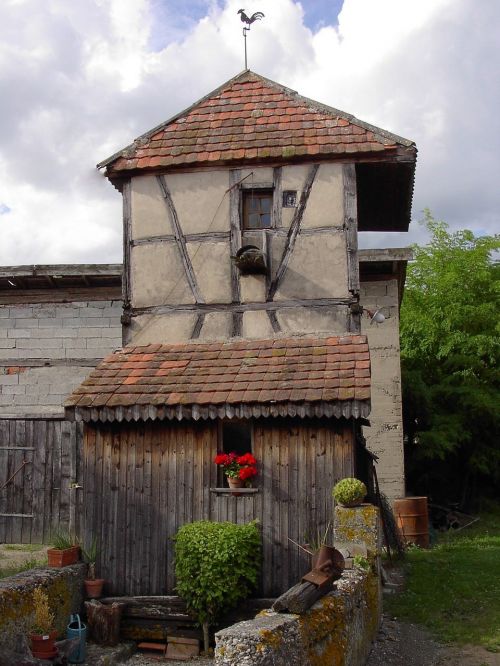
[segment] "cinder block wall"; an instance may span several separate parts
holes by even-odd
[[[381,491],[390,499],[404,496],[404,463],[401,397],[401,381],[399,327],[398,283],[395,279],[369,282],[362,282],[360,298],[363,308],[374,311],[380,307],[387,318],[382,324],[370,325],[370,321],[366,316],[362,316],[362,332],[368,336],[371,357],[372,375],[372,409],[369,419],[372,426],[363,428],[368,448],[379,457],[377,469]]]
[[[121,346],[121,330],[120,317],[122,310],[121,300],[93,301],[65,303],[44,303],[0,306],[0,415],[53,414],[62,414],[62,404],[68,394],[84,379],[99,360]]]

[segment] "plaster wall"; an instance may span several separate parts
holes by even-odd
[[[405,495],[404,479],[404,463],[401,395],[401,384],[399,327],[398,284],[396,279],[361,283],[361,304],[365,308],[373,311],[380,307],[387,318],[383,323],[370,325],[369,320],[366,316],[362,317],[362,333],[367,335],[370,350],[372,374],[372,407],[369,419],[372,426],[363,428],[368,448],[379,457],[377,471],[381,490],[391,500]]]
[[[326,163],[320,166],[313,184],[300,228],[307,232],[318,229],[316,233],[299,233],[282,282],[275,295],[278,321],[283,320],[285,332],[301,333],[332,332],[330,324],[334,323],[335,332],[346,332],[345,309],[334,306],[309,320],[303,307],[294,317],[279,308],[279,302],[323,298],[348,298],[346,236],[342,229],[344,214],[342,165]],[[233,299],[231,284],[230,208],[231,192],[230,170],[219,169],[164,175],[172,198],[201,297],[205,304],[230,304]],[[155,175],[133,177],[131,187],[131,227],[132,241],[130,265],[132,307],[192,305],[195,301],[174,235],[174,227],[169,210]],[[286,243],[286,231],[298,209],[281,207],[281,195],[277,190],[276,201],[280,206],[281,218],[276,229],[242,233],[241,244],[251,243],[268,250],[271,265],[268,276],[238,276],[241,303],[248,304],[266,302],[267,290],[281,261]],[[196,318],[191,311],[135,317],[127,341],[139,344],[190,339]],[[281,168],[282,190],[295,190],[299,199],[311,169],[310,165],[288,165]],[[243,314],[243,337],[258,337],[274,335],[267,313],[250,311]],[[209,312],[203,323],[199,339],[231,335],[227,312]],[[241,170],[238,177],[246,187],[261,185],[272,186],[277,174],[269,166]],[[211,234],[215,232],[220,235],[200,241],[191,234]],[[293,321],[293,328],[289,330],[287,321]]]

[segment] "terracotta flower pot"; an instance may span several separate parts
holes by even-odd
[[[55,640],[57,635],[56,631],[52,631],[48,635],[32,634],[30,635],[31,645],[32,656],[40,659],[50,659],[57,655],[57,649],[55,646]]]
[[[227,477],[228,484],[231,489],[239,489],[244,487],[245,483],[242,479],[235,477]],[[240,493],[235,492],[231,493],[236,496],[240,496]]]
[[[80,551],[80,546],[73,546],[70,548],[61,550],[52,548],[47,550],[48,562],[48,567],[62,567],[78,563]]]
[[[102,591],[105,580],[103,579],[94,579],[92,580],[88,579],[84,581],[86,590],[87,597],[92,599],[96,599],[102,597]]]

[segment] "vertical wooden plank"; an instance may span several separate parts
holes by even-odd
[[[61,471],[59,501],[59,521],[61,528],[65,530],[69,529],[70,517],[70,499],[71,495],[74,491],[70,490],[71,478],[71,456],[70,451],[72,444],[71,438],[72,438],[71,426],[72,424],[66,421],[60,421],[61,445],[61,454],[60,467]]]
[[[50,499],[51,513],[51,530],[53,533],[61,529],[59,516],[61,488],[61,422],[51,421],[49,429],[51,437],[49,444],[52,450],[52,479]]]
[[[173,428],[165,429],[164,435],[165,440],[164,457],[165,461],[164,466],[164,473],[166,484],[162,482],[162,486],[166,486],[167,493],[164,488],[160,495],[161,509],[163,518],[162,523],[165,530],[163,534],[166,544],[160,543],[160,554],[163,550],[167,566],[167,590],[173,590],[175,583],[174,556],[174,546],[172,538],[176,533],[178,528],[179,522],[178,494],[181,488],[178,476],[178,467],[176,459],[180,444],[179,440],[182,435],[182,426]],[[160,578],[159,585],[162,582]]]
[[[20,468],[26,458],[26,451],[21,448],[25,445],[25,420],[16,420],[11,422],[11,432],[13,436],[13,446],[20,449],[13,452],[15,455],[14,464],[14,472]],[[9,485],[11,492],[11,513],[22,513],[23,495],[23,489],[26,470],[26,464],[12,481]],[[19,517],[11,518],[11,533],[12,543],[20,543],[22,540],[22,525],[23,519]]]
[[[270,452],[272,483],[271,491],[272,501],[271,507],[272,525],[272,558],[271,563],[273,579],[273,596],[277,591],[282,585],[282,573],[283,565],[281,556],[280,527],[280,497],[281,493],[280,482],[280,461],[279,456],[281,428],[277,427],[270,428],[271,448]]]
[[[95,513],[95,504],[97,500],[95,491],[96,469],[96,447],[95,445],[96,433],[95,427],[87,425],[85,430],[83,446],[83,503],[82,537],[85,543],[89,543],[94,533],[95,527],[94,517]],[[101,574],[112,588],[115,577],[111,573],[105,566],[105,562],[99,557],[99,562]]]
[[[134,522],[133,526],[134,542],[132,565],[134,594],[138,595],[143,594],[142,590],[141,571],[142,558],[147,555],[143,552],[144,536],[145,505],[144,500],[144,456],[145,424],[140,422],[136,427],[135,440],[135,479],[134,486],[135,490],[133,511],[134,515]],[[146,589],[148,584],[147,580],[143,582]]]
[[[135,542],[134,524],[135,520],[134,502],[135,498],[135,471],[136,449],[136,429],[133,425],[129,425],[126,430],[126,468],[127,490],[126,496],[127,508],[126,537],[125,547],[126,551],[125,574],[125,593],[128,595],[135,595],[133,575]]]
[[[159,528],[159,514],[160,508],[159,503],[160,499],[160,488],[163,481],[160,477],[162,469],[161,451],[162,447],[157,433],[159,432],[158,426],[153,431],[153,426],[149,426],[149,433],[151,441],[151,516],[153,528],[151,532],[150,547],[151,559],[150,563],[149,582],[150,589],[155,589],[159,578]]]
[[[110,571],[112,568],[112,556],[114,533],[115,528],[112,522],[112,513],[113,509],[112,502],[111,477],[111,463],[113,436],[113,427],[108,426],[102,427],[99,427],[99,440],[102,446],[102,465],[101,478],[102,480],[99,493],[98,501],[101,507],[100,530],[99,534],[93,535],[97,538],[101,564],[104,562]]]
[[[22,507],[21,510],[23,514],[33,515],[33,485],[34,463],[34,451],[25,450],[25,459],[29,460],[30,464],[25,467]],[[22,543],[32,543],[32,537],[33,519],[25,518],[22,525],[22,533],[21,537]],[[34,447],[34,439],[33,435],[34,427],[34,421],[30,420],[25,422],[25,446],[32,448]]]
[[[8,475],[9,459],[9,451],[5,450],[0,450],[0,487],[3,487],[9,477]],[[9,428],[8,420],[0,420],[0,445],[6,447],[10,445]],[[6,538],[7,520],[9,519],[0,516],[0,543],[7,543]],[[6,492],[0,492],[0,513],[7,513],[7,496]]]
[[[73,423],[68,423],[69,435],[68,448],[67,453],[69,482],[72,484],[78,483],[77,464],[77,425],[74,421]],[[83,539],[83,535],[80,531],[80,526],[77,525],[76,510],[79,492],[81,490],[74,488],[69,491],[69,504],[68,511],[69,529],[70,533],[74,533],[79,534]]]
[[[73,499],[75,506],[75,532],[83,535],[83,491],[84,465],[83,461],[84,457],[83,451],[84,433],[84,424],[81,422],[77,422],[73,424],[74,430],[74,435],[75,439],[74,443],[76,462],[76,475],[75,480],[80,487],[75,492],[74,499]]]
[[[142,540],[141,544],[142,548],[142,555],[140,573],[141,586],[149,590],[151,589],[150,572],[150,564],[156,556],[151,547],[152,532],[156,529],[152,520],[153,514],[151,509],[152,497],[151,493],[152,485],[152,459],[151,455],[152,445],[152,437],[151,426],[149,423],[145,430],[143,456],[144,463],[143,476],[143,496],[142,500],[145,508],[143,519]]]
[[[192,520],[196,521],[201,519],[203,514],[202,501],[203,503],[202,488],[203,448],[202,432],[197,424],[192,422],[193,438],[192,465]]]
[[[303,535],[299,535],[298,522],[298,518],[300,511],[300,498],[298,488],[298,478],[299,474],[298,461],[298,440],[294,429],[290,427],[288,440],[289,462],[289,479],[288,483],[289,501],[288,523],[289,535],[297,544],[303,542]],[[289,546],[289,574],[290,580],[298,580],[303,573],[299,569],[299,555],[300,549],[293,544]]]
[[[44,484],[44,500],[45,505],[44,520],[44,531],[43,540],[46,544],[51,542],[53,532],[52,517],[52,496],[53,474],[53,446],[54,434],[53,421],[47,421],[45,432],[45,470],[43,482]]]
[[[46,421],[40,420],[34,422],[33,427],[33,444],[34,448],[33,455],[33,514],[32,543],[42,543],[44,539],[45,494],[45,476],[46,468],[45,464],[46,450]]]
[[[280,429],[279,456],[279,466],[280,500],[279,506],[280,518],[280,536],[281,550],[282,572],[282,585],[284,590],[289,587],[290,573],[290,566],[289,562],[291,545],[288,540],[289,534],[289,505],[290,499],[289,476],[289,465],[290,449],[289,442],[290,438],[288,429],[284,427]]]

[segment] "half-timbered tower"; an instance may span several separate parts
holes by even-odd
[[[102,567],[115,592],[154,594],[174,589],[171,538],[181,523],[201,518],[262,521],[264,550],[262,593],[273,596],[289,586],[303,571],[301,555],[287,538],[299,541],[328,522],[331,487],[337,478],[356,473],[357,434],[370,409],[370,361],[366,337],[361,334],[361,317],[358,231],[406,230],[408,226],[416,149],[414,144],[307,98],[247,70],[99,165],[124,197],[123,351],[110,357],[72,394],[67,410],[86,422],[85,459],[85,526],[102,541]],[[253,452],[259,461],[259,475],[253,488],[234,496],[227,492],[211,460],[220,449]]]

